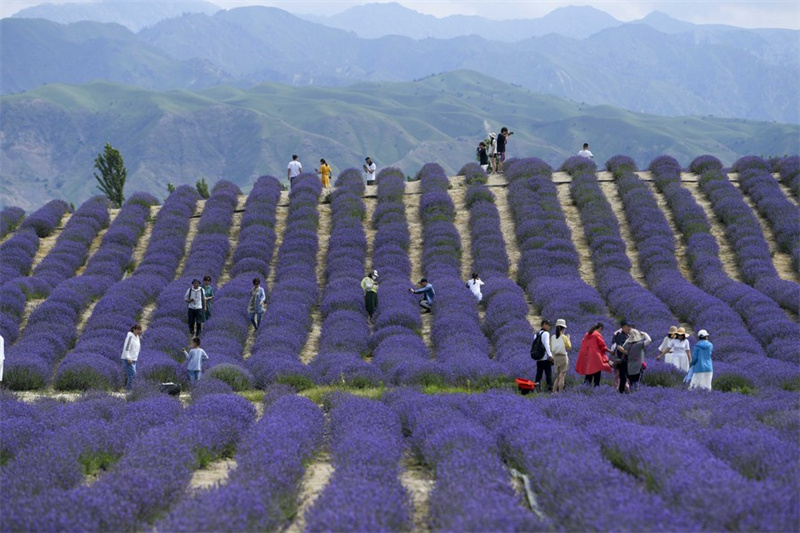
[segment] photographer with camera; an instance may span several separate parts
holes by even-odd
[[[509,132],[508,127],[502,127],[499,135],[497,138],[496,173],[502,173],[502,164],[505,160],[506,149],[508,141],[509,136],[515,132]]]

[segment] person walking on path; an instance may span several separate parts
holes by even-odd
[[[619,388],[621,379],[622,373],[620,368],[625,357],[625,351],[623,347],[633,326],[626,320],[622,320],[620,324],[620,329],[616,330],[613,335],[611,348],[610,349],[611,352],[609,357],[614,374],[614,380],[613,384],[614,388]],[[625,387],[627,392],[627,381]]]
[[[126,336],[121,357],[126,375],[126,383],[125,387],[127,391],[131,390],[134,377],[136,376],[136,366],[141,346],[140,341],[140,336],[143,328],[138,324],[134,324],[129,331]]]
[[[691,348],[685,328],[681,327],[676,330],[675,338],[670,340],[664,355],[666,363],[671,364],[684,372],[688,372],[691,359]]]
[[[565,386],[565,380],[569,365],[568,353],[572,347],[569,335],[565,333],[566,327],[566,323],[564,319],[557,319],[555,327],[555,333],[550,336],[550,349],[553,357],[555,374],[554,392],[564,391]]]
[[[423,313],[432,313],[432,307],[435,295],[435,292],[433,287],[426,278],[422,278],[419,282],[420,288],[416,289],[410,287],[409,292],[416,294],[423,294],[424,298],[420,300],[419,305],[423,309]]]
[[[502,165],[506,158],[506,151],[509,137],[514,133],[509,131],[507,127],[502,127],[500,133],[500,134],[497,138],[497,155],[496,159],[497,163],[496,173],[502,173]]]
[[[191,342],[191,348],[188,352],[184,349],[184,354],[187,360],[187,366],[190,382],[195,382],[200,380],[202,373],[202,362],[209,359],[208,355],[204,350],[200,348],[201,340],[199,337],[194,337]]]
[[[361,287],[364,292],[366,310],[370,319],[372,318],[378,304],[378,285],[377,281],[378,277],[378,272],[374,269],[361,280]]]
[[[583,144],[583,149],[579,151],[577,155],[584,158],[593,159],[593,155],[591,151],[589,150],[589,146],[588,142]]]
[[[320,174],[322,187],[329,189],[331,185],[330,184],[331,168],[323,157],[320,161],[320,168],[315,170],[316,173]]]
[[[489,156],[487,152],[487,146],[485,141],[481,141],[478,146],[477,151],[477,158],[482,169],[486,172],[489,166]]]
[[[602,335],[604,327],[602,323],[597,323],[588,331],[582,340],[576,365],[576,370],[578,374],[585,376],[584,385],[588,385],[593,382],[595,387],[599,386],[601,377],[601,372],[612,372],[607,355],[609,350]]]
[[[550,340],[550,332],[551,325],[548,320],[543,320],[539,331],[535,334],[531,349],[531,356],[536,362],[537,369],[534,381],[538,390],[543,373],[546,380],[548,392],[552,392],[553,386],[552,370],[554,359],[551,351]]]
[[[470,290],[478,302],[482,302],[482,292],[481,287],[485,284],[479,277],[477,273],[472,273],[471,279],[467,281],[466,285]]]
[[[366,185],[375,185],[376,168],[376,164],[372,161],[370,157],[365,157],[365,163],[363,166],[366,178]]]
[[[260,285],[260,278],[253,278],[253,287],[250,292],[247,309],[250,322],[251,322],[256,330],[258,330],[265,309],[266,295],[264,290]]]
[[[200,286],[200,280],[194,279],[191,286],[187,291],[185,295],[185,300],[188,304],[188,324],[191,337],[200,337],[202,329],[202,324],[205,318],[206,303],[204,290]]]
[[[211,277],[207,275],[203,277],[202,287],[205,298],[205,312],[204,321],[206,321],[210,318],[211,314],[212,302],[214,298],[214,290],[211,284]]]
[[[713,367],[712,359],[713,345],[708,339],[709,335],[705,329],[698,331],[698,341],[693,348],[690,365],[693,372],[689,387],[691,390],[696,388],[710,390],[712,389]]]
[[[293,155],[292,158],[287,167],[287,177],[289,181],[290,187],[291,187],[295,178],[299,176],[302,172],[302,165],[298,159],[298,155]]]
[[[629,383],[629,388],[633,390],[637,390],[644,361],[644,350],[652,341],[648,334],[637,329],[633,328],[629,331],[627,339],[623,345],[624,357],[622,363],[619,367],[620,371],[620,382],[618,389],[620,393],[624,393],[628,390],[627,383]]]

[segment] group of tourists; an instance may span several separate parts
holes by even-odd
[[[325,158],[321,158],[319,167],[314,172],[320,176],[322,187],[330,190],[331,184],[331,178],[332,170]],[[287,178],[291,187],[295,179],[302,174],[303,168],[298,155],[294,154],[291,160],[287,166]],[[366,157],[365,162],[362,166],[364,173],[366,185],[374,185],[377,171],[377,167],[370,157]]]
[[[580,345],[575,371],[584,377],[584,385],[599,386],[603,372],[614,374],[614,388],[623,394],[637,389],[647,367],[644,357],[645,348],[653,341],[647,333],[637,329],[624,319],[613,335],[611,346],[608,346],[603,336],[604,324],[596,323],[584,336]],[[658,359],[667,355],[666,362],[687,373],[685,380],[690,389],[698,388],[710,390],[713,373],[712,355],[713,345],[708,339],[709,335],[706,330],[700,330],[695,348],[691,350],[685,328],[672,327],[660,345]],[[563,391],[565,377],[569,362],[568,353],[571,349],[570,337],[564,333],[566,322],[560,318],[556,323],[556,335],[550,335],[550,322],[545,319],[536,334],[531,349],[531,357],[538,362],[535,380],[538,385],[544,374],[548,391]],[[554,388],[551,367],[556,368],[556,380]]]
[[[478,144],[476,151],[476,159],[484,171],[488,173],[491,168],[491,173],[502,174],[503,163],[506,159],[506,153],[509,137],[515,132],[509,131],[507,127],[502,127],[498,136],[495,132],[490,132],[488,136]],[[589,143],[584,143],[582,148],[577,154],[578,156],[593,159],[593,155],[589,148]]]

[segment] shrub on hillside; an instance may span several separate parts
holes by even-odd
[[[753,382],[748,378],[744,376],[736,374],[727,374],[720,376],[716,376],[712,385],[713,390],[724,392],[736,392],[744,394],[752,394],[755,392],[756,388]]]
[[[251,389],[253,388],[254,377],[249,371],[237,365],[231,364],[221,364],[213,367],[206,373],[209,378],[223,382],[229,386],[233,391],[238,392]]]
[[[722,171],[723,166],[719,159],[710,155],[704,155],[696,158],[690,163],[689,170],[695,174],[700,175],[710,170],[715,170]]]

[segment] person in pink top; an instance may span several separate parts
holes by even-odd
[[[585,376],[584,384],[587,385],[593,382],[595,387],[599,386],[601,376],[601,372],[611,372],[608,356],[609,350],[602,335],[603,327],[603,323],[596,323],[586,334],[582,340],[576,365],[576,371],[581,375]]]

